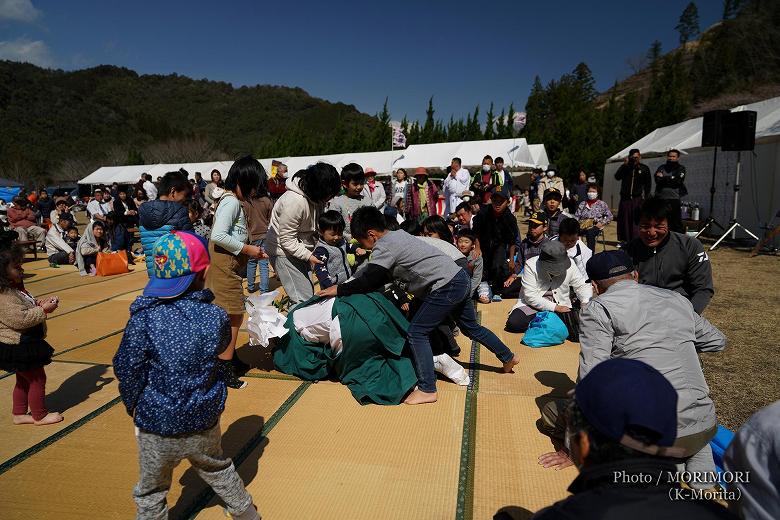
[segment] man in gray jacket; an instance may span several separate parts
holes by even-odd
[[[639,283],[672,290],[689,299],[696,313],[701,314],[709,303],[714,294],[711,263],[701,243],[695,238],[670,230],[671,212],[666,201],[655,197],[645,200],[640,211],[639,236],[628,245],[628,253],[632,258],[637,270]]]
[[[684,448],[685,470],[693,473],[715,471],[709,442],[718,429],[715,411],[698,357],[699,352],[719,351],[725,348],[726,337],[710,323],[695,312],[690,302],[679,293],[636,283],[637,275],[630,257],[624,251],[609,251],[593,256],[586,267],[596,295],[581,315],[581,351],[578,377],[582,379],[595,365],[607,359],[620,357],[642,361],[653,367],[667,378],[678,393],[678,423],[677,438],[674,447]],[[707,479],[697,483],[695,475],[691,487],[710,487],[713,483]]]

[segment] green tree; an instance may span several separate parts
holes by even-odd
[[[493,113],[494,106],[492,102],[486,115],[486,124],[484,134],[484,139],[490,140],[495,138],[494,125],[494,111]]]
[[[698,10],[694,2],[690,2],[683,11],[675,28],[678,31],[680,44],[683,45],[700,35]]]
[[[433,107],[433,96],[431,96],[428,103],[428,107],[426,111],[426,119],[421,134],[421,143],[431,143],[435,141],[435,127],[436,123],[434,117],[435,111]]]
[[[724,0],[723,5],[723,10],[722,19],[726,20],[734,18],[738,13],[740,9],[742,2],[741,0]]]
[[[501,112],[497,120],[496,125],[496,129],[495,133],[497,139],[501,139],[506,137],[506,118],[504,109],[502,108]]]
[[[514,125],[515,111],[513,103],[510,103],[509,110],[507,116],[506,131],[505,138],[512,138],[515,134]]]
[[[474,112],[467,123],[466,134],[463,139],[470,140],[481,140],[483,136],[480,126],[479,119],[479,104],[475,108]]]

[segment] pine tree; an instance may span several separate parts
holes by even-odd
[[[484,139],[489,140],[494,139],[495,135],[493,126],[494,124],[494,111],[493,113],[494,106],[492,102],[491,103],[489,109],[486,115],[486,124],[484,134]]]
[[[515,112],[513,103],[510,103],[508,114],[507,113],[506,133],[505,138],[511,138],[515,136],[514,124]]]
[[[595,82],[591,70],[585,63],[581,62],[575,68],[573,72],[579,88],[583,101],[590,103],[595,99],[597,92],[596,93]]]
[[[479,117],[479,105],[477,105],[472,116],[467,124],[466,133],[464,137],[465,140],[482,140],[482,133],[480,128]]]
[[[679,40],[681,45],[685,45],[689,41],[693,39],[700,34],[699,23],[698,10],[694,2],[690,2],[686,7],[680,17],[677,25],[675,28],[680,34]],[[725,6],[724,8],[724,15],[725,13]]]
[[[724,0],[723,5],[723,14],[722,16],[723,20],[733,19],[739,12],[742,2],[741,0]]]
[[[506,118],[504,109],[502,108],[501,112],[497,120],[496,125],[496,139],[502,139],[507,137],[506,133]]]

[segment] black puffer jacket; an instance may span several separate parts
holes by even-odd
[[[192,231],[193,227],[189,219],[187,208],[183,204],[172,201],[159,200],[149,201],[142,204],[139,210],[140,225],[149,230],[154,230],[170,224],[174,230],[185,230]]]
[[[153,257],[151,253],[156,240],[166,233],[174,230],[195,231],[189,219],[188,212],[184,205],[176,202],[157,199],[143,203],[139,209],[140,238],[146,257],[147,270],[149,277],[153,277]]]
[[[696,312],[700,315],[714,295],[711,264],[709,258],[702,245],[696,238],[670,231],[666,239],[656,248],[647,247],[638,237],[629,244],[628,253],[632,258],[639,275],[639,283],[645,284],[678,292],[690,300]]]
[[[682,490],[679,485],[667,480],[667,474],[676,474],[675,464],[663,460],[650,458],[617,461],[584,468],[568,489],[573,495],[540,511],[533,516],[532,520],[590,520],[648,520],[671,519],[698,520],[737,519],[724,507],[711,500],[691,498],[691,490]],[[630,483],[641,479],[646,482]]]

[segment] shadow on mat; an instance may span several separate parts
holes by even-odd
[[[570,390],[574,389],[575,384],[567,374],[553,371],[540,371],[535,374],[536,379],[542,384],[552,389],[548,393],[535,398],[535,402],[540,412],[540,418],[536,421],[536,425],[539,432],[549,437],[555,450],[560,449],[560,439],[557,439],[558,432],[553,432],[547,427],[542,419],[546,405],[554,401],[561,401],[561,406],[558,407],[560,412],[560,422],[555,423],[563,426],[563,402],[568,398],[568,394]]]
[[[256,415],[243,417],[232,423],[222,435],[222,446],[224,454],[235,461],[240,452],[247,446],[251,439],[261,431],[264,425],[264,418]],[[179,481],[183,489],[180,497],[174,507],[170,509],[169,518],[179,518],[192,504],[203,491],[209,489],[208,485],[200,478],[196,470],[191,467],[182,476]],[[245,485],[249,484],[255,477],[258,471],[258,463],[269,441],[267,437],[263,437],[259,445],[248,454],[242,454],[245,458],[237,468],[238,473]]]
[[[517,506],[505,506],[498,510],[492,520],[526,520],[531,518],[534,513],[524,508]]]
[[[91,394],[98,392],[106,385],[115,380],[113,377],[103,377],[109,367],[106,365],[95,365],[87,368],[71,376],[67,379],[53,392],[46,396],[46,404],[48,409],[55,411],[64,412],[87,400]]]
[[[248,364],[251,368],[260,370],[266,372],[275,371],[272,354],[273,349],[270,345],[267,348],[259,346],[251,346],[246,342],[243,346],[237,347],[235,353],[241,361]]]

